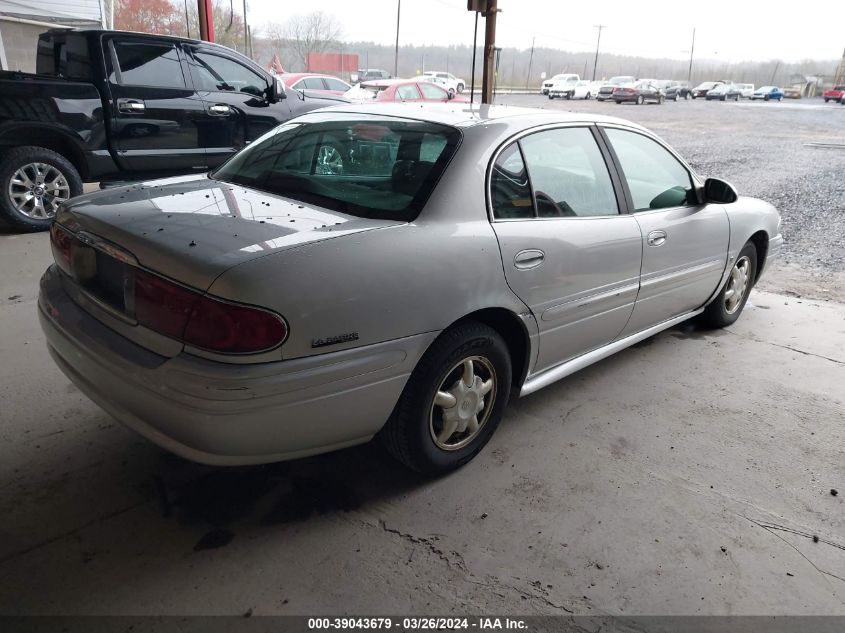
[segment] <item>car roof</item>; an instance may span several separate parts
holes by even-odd
[[[629,121],[609,116],[502,105],[488,105],[472,104],[465,102],[440,104],[436,103],[424,103],[381,102],[377,105],[366,103],[334,106],[319,110],[318,113],[335,113],[368,114],[417,120],[464,128],[480,125],[495,121],[512,123],[516,127],[525,129],[541,125],[560,123],[615,123],[642,129],[646,128]]]

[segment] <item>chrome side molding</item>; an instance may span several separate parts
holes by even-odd
[[[535,376],[530,376],[523,384],[518,397],[523,397],[551,384],[615,353],[634,344],[693,317],[703,312],[703,307],[693,311],[660,323],[647,329],[612,342],[602,347],[543,371]]]

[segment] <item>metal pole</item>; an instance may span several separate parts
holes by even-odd
[[[184,4],[186,24],[187,37],[190,39],[191,38],[190,23],[189,17],[188,4],[187,0],[184,0]],[[115,0],[112,0],[112,5],[113,5]]]
[[[692,35],[692,41],[691,45],[690,58],[688,74],[688,82],[691,83],[691,79],[693,63],[694,48],[695,42],[695,28],[693,28]]]
[[[493,82],[494,80],[495,46],[496,20],[498,11],[497,4],[497,0],[488,0],[487,3],[485,39],[483,75],[482,78],[482,104],[488,104],[492,103]]]
[[[394,77],[398,76],[398,63],[399,41],[399,33],[401,10],[401,0],[397,0],[397,12],[396,35],[395,49],[394,68]]]
[[[476,64],[477,38],[477,29],[479,12],[475,12],[475,25],[474,29],[473,50],[472,60],[471,81],[471,86],[470,103],[472,103],[474,99],[475,74]]]
[[[530,52],[528,68],[528,72],[527,72],[525,88],[528,89],[531,73],[533,58],[535,42],[535,37],[532,37],[532,44]]]
[[[597,64],[599,53],[600,41],[602,29],[607,27],[600,24],[595,26],[598,30],[597,44],[592,77],[592,81],[595,81],[597,68]]]
[[[200,29],[200,39],[211,42],[214,42],[215,36],[213,22],[213,12],[211,0],[197,0],[198,6],[198,13]]]
[[[250,49],[249,34],[247,23],[247,0],[243,0],[243,11],[244,33],[244,54],[251,57],[250,53]]]

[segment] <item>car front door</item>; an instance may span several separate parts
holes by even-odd
[[[639,226],[631,215],[620,213],[619,189],[612,184],[616,174],[609,169],[592,127],[565,127],[531,133],[511,143],[499,152],[490,170],[490,198],[493,226],[498,238],[508,284],[534,314],[539,327],[539,349],[534,371],[542,371],[610,342],[622,331],[632,312],[638,289],[642,248]]]
[[[205,109],[204,117],[199,131],[200,141],[206,149],[210,168],[218,165],[247,144],[291,117],[291,111],[286,99],[276,103],[270,103],[266,98],[269,79],[240,61],[214,50],[189,45],[187,61],[194,84],[204,103]]]
[[[634,333],[701,307],[719,286],[726,265],[729,242],[729,223],[724,205],[699,204],[693,178],[687,167],[663,145],[640,131],[604,126],[604,131],[621,170],[630,208],[642,234],[642,266],[639,295],[632,316],[623,334]]]
[[[205,115],[203,100],[195,93],[186,75],[181,52],[175,43],[146,41],[142,38],[128,36],[109,40],[107,44],[108,87],[110,93],[112,142],[122,168],[128,171],[142,173],[190,171],[206,169],[208,163],[199,132],[201,122]]]

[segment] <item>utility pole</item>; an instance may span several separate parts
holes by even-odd
[[[197,0],[198,8],[198,13],[200,32],[200,39],[210,42],[214,42],[215,38],[213,19],[213,12],[211,0]]]
[[[696,29],[694,27],[692,33],[692,38],[690,54],[690,58],[688,76],[688,83],[691,83],[692,68],[693,64],[693,60],[695,40],[695,33]]]
[[[243,10],[244,32],[244,54],[249,57],[252,58],[251,52],[248,22],[247,21],[247,0],[243,0]]]
[[[530,52],[528,68],[526,79],[526,84],[525,86],[527,90],[530,82],[533,58],[535,43],[535,37],[532,37],[532,44]]]
[[[397,13],[396,36],[395,48],[394,67],[394,77],[398,76],[398,63],[399,41],[399,33],[401,10],[401,0],[397,0]]]
[[[485,14],[486,27],[485,32],[484,61],[483,66],[482,89],[482,104],[488,104],[492,103],[494,77],[495,71],[495,46],[496,20],[498,11],[497,0],[487,0],[487,10]]]
[[[597,64],[599,52],[601,33],[604,28],[608,26],[599,24],[594,26],[598,31],[597,44],[595,57],[594,66],[592,77],[592,81],[595,81],[597,68]]]

